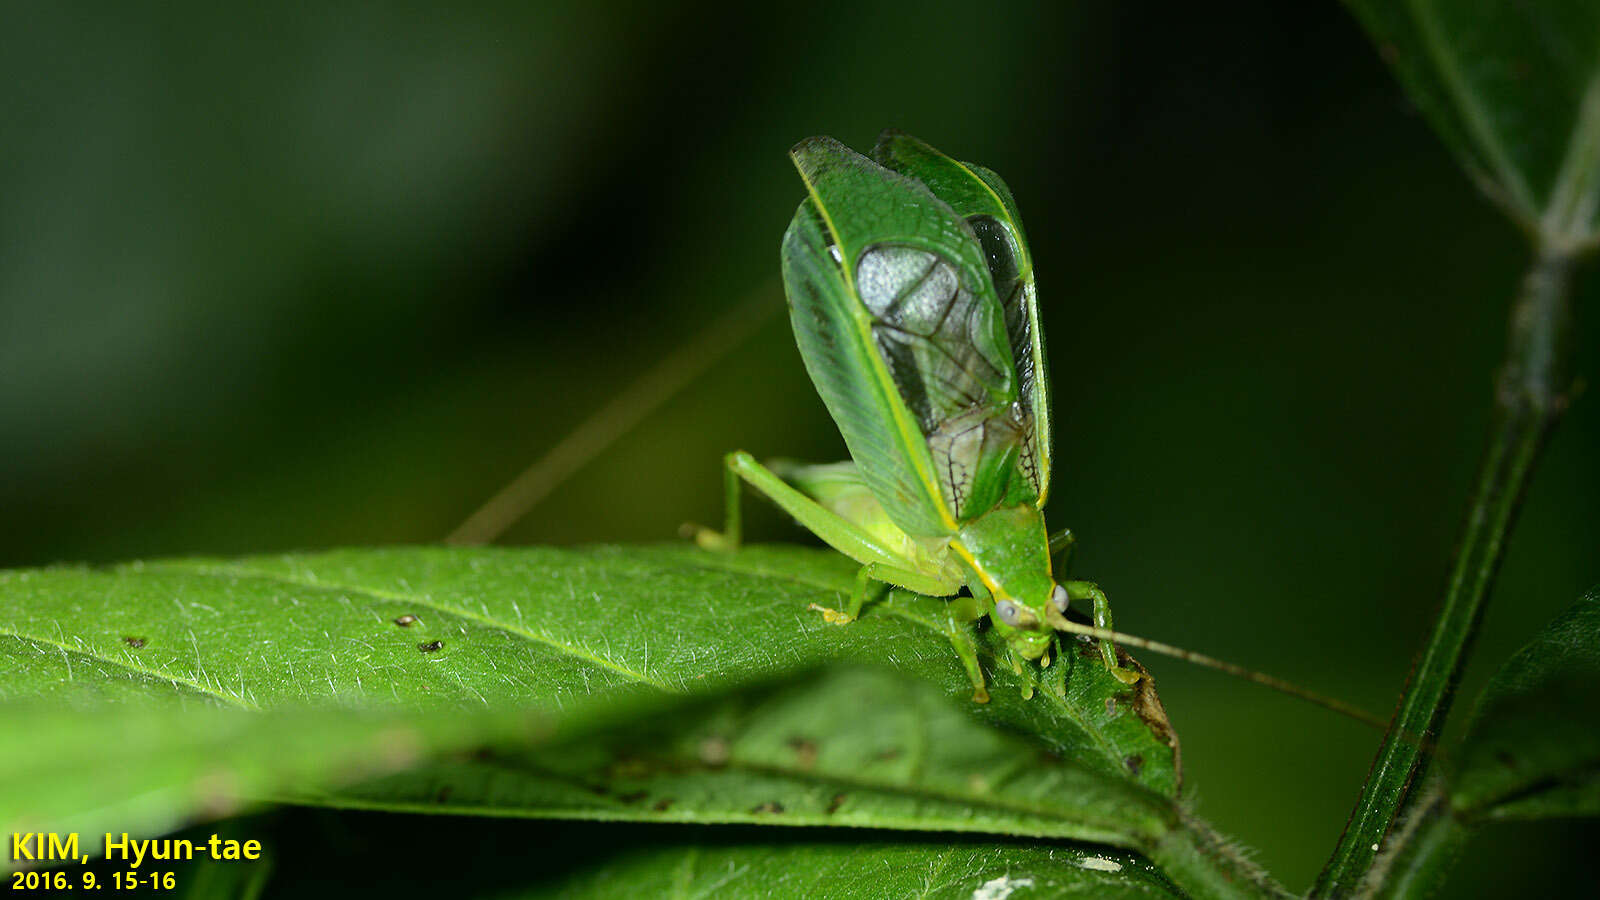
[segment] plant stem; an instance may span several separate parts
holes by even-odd
[[[1339,843],[1311,894],[1318,898],[1348,897],[1362,881],[1412,790],[1425,775],[1433,746],[1448,714],[1459,677],[1472,644],[1520,502],[1541,449],[1567,404],[1570,315],[1568,295],[1572,261],[1566,251],[1542,251],[1525,277],[1510,318],[1508,354],[1498,380],[1489,446],[1440,610],[1431,635],[1408,680],[1406,690]]]
[[[1412,806],[1400,828],[1390,839],[1390,846],[1369,872],[1361,896],[1381,900],[1423,900],[1434,895],[1458,860],[1467,836],[1467,830],[1455,816],[1443,780],[1436,775],[1430,779],[1429,787]]]

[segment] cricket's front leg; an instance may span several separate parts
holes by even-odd
[[[976,642],[969,628],[950,630],[947,635],[968,678],[974,689],[972,700],[977,703],[987,703],[990,698],[986,688],[985,680],[979,664]]]
[[[1105,593],[1094,583],[1085,581],[1069,581],[1060,583],[1072,600],[1089,600],[1092,604],[1094,627],[1107,631],[1114,631],[1109,601]],[[1104,663],[1113,676],[1124,683],[1133,684],[1139,681],[1142,676],[1140,672],[1122,667],[1118,663],[1116,647],[1111,640],[1102,637],[1098,643]]]
[[[973,689],[972,701],[986,704],[990,698],[980,661],[973,623],[987,614],[975,597],[962,595],[943,598],[895,591],[891,593],[883,602],[886,607],[894,608],[902,615],[929,625],[948,639]]]

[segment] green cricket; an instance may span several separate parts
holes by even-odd
[[[763,464],[742,450],[726,456],[726,522],[721,532],[698,528],[695,539],[708,550],[736,550],[741,540],[740,489],[745,481],[832,547],[861,564],[856,589],[845,611],[818,608],[830,623],[854,622],[867,601],[891,585],[933,596],[954,597],[965,620],[989,616],[1019,666],[1026,661],[1047,665],[1056,630],[1097,634],[1104,665],[1122,681],[1133,684],[1141,674],[1119,665],[1107,596],[1092,582],[1057,579],[1056,559],[1073,546],[1070,530],[1048,533],[1043,514],[1051,476],[1051,420],[1046,359],[1032,259],[1015,202],[1003,179],[987,168],[955,160],[914,137],[891,130],[881,135],[870,160],[828,137],[807,138],[789,152],[808,190],[782,240],[782,272],[795,337],[810,376],[843,437],[852,460],[824,465]],[[973,641],[957,639],[954,644],[980,703],[989,699]],[[1092,603],[1093,630],[1069,621],[1064,614],[1073,599]]]
[[[1132,685],[1144,675],[1119,663],[1118,643],[1228,673],[1383,729],[1387,720],[1270,675],[1176,646],[1114,631],[1107,596],[1093,582],[1061,579],[1075,539],[1068,529],[1049,534],[1042,515],[1051,477],[1051,422],[1046,361],[1032,261],[1013,196],[998,175],[983,167],[957,161],[914,138],[891,130],[881,135],[871,160],[824,136],[802,141],[789,153],[808,190],[782,240],[782,270],[795,337],[808,372],[847,444],[852,461],[821,465],[758,460],[743,451],[725,456],[726,518],[722,532],[688,525],[689,533],[707,550],[734,551],[741,545],[741,486],[747,482],[832,547],[862,565],[844,611],[816,606],[827,622],[849,624],[890,585],[949,600],[952,619],[972,623],[987,616],[1005,641],[1015,671],[1032,662],[1047,667],[1057,631],[1097,641],[1102,663],[1115,678]],[[492,541],[587,459],[628,431],[673,392],[751,332],[765,313],[753,306],[737,308],[698,340],[670,356],[502,488],[447,536],[450,544]],[[973,633],[959,630],[949,636],[980,703],[989,699]],[[1071,600],[1089,601],[1094,625],[1078,624],[1065,615]]]

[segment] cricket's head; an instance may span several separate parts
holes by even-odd
[[[1024,659],[1037,660],[1047,652],[1055,635],[1047,616],[1053,602],[1064,602],[1067,592],[1056,583],[1052,570],[1044,519],[1037,506],[1029,502],[994,509],[963,524],[951,545],[971,572],[968,583],[974,586],[974,593],[992,598],[991,620],[996,631],[1006,640],[1011,650]]]
[[[1055,632],[1050,620],[1064,613],[1068,603],[1068,595],[1064,587],[1052,583],[1048,591],[1037,597],[1030,597],[1034,602],[1025,602],[1017,597],[1003,596],[996,598],[992,619],[995,627],[1004,637],[1011,649],[1024,659],[1035,660],[1043,656],[1051,645]]]

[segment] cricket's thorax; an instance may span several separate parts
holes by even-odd
[[[1048,545],[1048,538],[1042,512],[1030,503],[997,508],[962,525],[950,543],[967,561],[986,589],[998,599],[1010,598],[1036,609],[1043,609],[1054,587]]]

